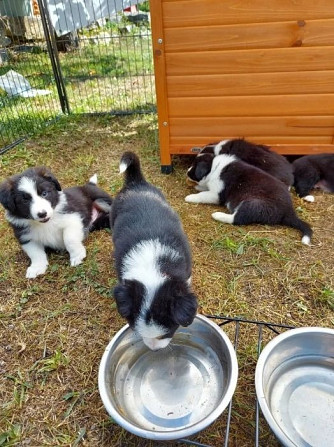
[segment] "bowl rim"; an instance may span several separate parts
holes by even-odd
[[[255,384],[257,399],[262,412],[268,424],[280,442],[286,447],[296,447],[296,445],[281,428],[273,417],[266,399],[262,383],[264,366],[269,356],[276,346],[286,339],[296,335],[307,333],[320,333],[334,336],[334,329],[315,326],[317,327],[303,327],[290,329],[278,335],[270,341],[267,344],[260,353],[256,366],[255,373]]]
[[[207,324],[215,330],[225,344],[229,353],[231,364],[231,371],[229,385],[223,398],[214,410],[207,416],[191,426],[177,430],[171,431],[151,431],[140,427],[130,422],[119,413],[110,402],[107,397],[107,388],[104,379],[104,374],[108,359],[109,352],[114,346],[122,335],[129,329],[128,323],[115,334],[107,346],[102,356],[98,373],[98,386],[101,399],[108,413],[116,423],[131,433],[144,438],[154,440],[175,440],[190,436],[204,429],[216,420],[222,413],[229,404],[236,388],[238,377],[238,363],[235,349],[227,334],[222,330],[220,326],[215,323],[208,318],[200,314],[196,314],[195,318]]]

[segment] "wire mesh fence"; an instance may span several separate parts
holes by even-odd
[[[42,23],[39,15],[35,15],[28,2],[11,1],[1,0],[0,5],[0,112],[1,116],[0,125],[0,147],[7,148],[21,140],[25,136],[32,133],[59,114],[61,110],[57,93],[54,84],[54,77],[50,59],[47,50]]]
[[[114,114],[146,113],[155,111],[155,98],[154,75],[151,42],[150,16],[148,2],[139,0],[16,0],[0,0],[0,150],[6,150],[57,117],[63,112],[97,114],[109,113]]]

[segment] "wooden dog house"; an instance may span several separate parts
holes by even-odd
[[[171,154],[192,154],[192,148],[223,139],[241,137],[270,146],[281,154],[304,154],[326,152],[334,152],[334,0],[150,0],[150,5],[159,127],[161,162],[163,172],[171,171]]]

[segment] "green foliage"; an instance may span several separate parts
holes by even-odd
[[[331,287],[327,286],[325,286],[320,292],[319,296],[318,297],[318,301],[326,305],[331,309],[334,310],[334,291]]]
[[[66,355],[62,353],[59,349],[56,349],[53,354],[53,355],[47,358],[39,360],[34,364],[33,369],[40,373],[47,373],[58,370],[58,369],[67,365],[68,365],[69,361],[69,360]]]
[[[8,447],[11,446],[17,445],[20,439],[21,435],[21,426],[18,424],[11,424],[10,428],[4,432],[0,433],[0,446]]]
[[[272,240],[270,238],[253,236],[252,234],[246,232],[242,229],[239,230],[240,236],[236,239],[228,236],[218,239],[214,240],[211,245],[212,249],[217,250],[223,249],[228,251],[236,255],[240,256],[245,254],[251,250],[255,248],[260,250],[266,253],[271,257],[281,260],[287,261],[289,259],[284,255],[283,255],[275,248],[277,244]]]
[[[144,1],[143,3],[139,3],[138,5],[138,9],[141,11],[145,12],[149,12],[150,10],[150,8],[149,1]]]
[[[22,374],[20,370],[19,370],[16,375],[7,375],[6,378],[12,381],[13,381],[14,385],[13,394],[13,401],[7,404],[6,403],[6,407],[17,406],[21,409],[26,399],[26,393],[29,388],[32,388],[32,384],[25,379]]]

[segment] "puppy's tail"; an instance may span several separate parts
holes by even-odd
[[[141,170],[140,161],[137,155],[130,151],[126,151],[128,152],[124,152],[121,158],[119,167],[120,173],[125,173],[125,181],[126,185],[130,184],[146,182]]]
[[[97,185],[98,181],[96,172],[92,177],[91,176],[88,183],[95,185]]]
[[[84,194],[88,196],[92,200],[93,214],[92,221],[95,224],[91,226],[90,231],[103,228],[110,228],[109,219],[109,214],[111,209],[112,203],[112,197],[106,192],[97,186],[97,176],[95,173],[89,180],[82,188]]]
[[[289,215],[284,218],[282,222],[283,225],[288,226],[294,228],[298,230],[302,233],[302,240],[301,242],[306,245],[310,245],[311,239],[313,232],[309,224],[302,220],[297,217],[297,215],[293,214],[294,215]]]

